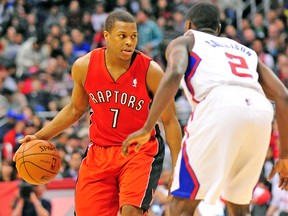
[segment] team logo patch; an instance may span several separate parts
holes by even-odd
[[[138,79],[134,78],[132,84],[133,87],[136,87],[137,85],[137,80]]]

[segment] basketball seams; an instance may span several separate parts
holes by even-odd
[[[26,169],[26,165],[24,164],[28,163],[34,165],[34,166],[39,168],[45,171],[50,173],[51,174],[55,174],[53,175],[57,174],[55,175],[59,174],[57,172],[53,172],[46,169],[30,161],[27,161],[23,163]],[[29,175],[27,168],[26,170]]]
[[[16,167],[19,174],[21,178],[29,183],[34,184],[45,184],[51,181],[57,175],[60,170],[61,164],[61,157],[59,153],[54,145],[48,141],[44,140],[33,140],[26,143],[21,144],[19,151],[17,151],[16,160]],[[42,157],[44,161],[45,160],[43,164],[41,160]],[[40,146],[39,148],[36,146]]]
[[[32,177],[30,173],[29,173],[25,164],[25,162],[21,163],[20,167],[23,163],[24,169],[25,167],[26,172],[32,180],[38,184],[41,184],[41,182],[39,182]],[[20,175],[21,175],[21,174],[20,173]]]
[[[39,156],[46,155],[54,155],[56,158],[61,159],[61,157],[57,155],[57,152],[56,154],[48,153],[30,153],[32,154],[27,154],[23,156],[21,156],[17,159],[15,160],[17,161],[24,157],[25,159],[25,157],[39,155]]]

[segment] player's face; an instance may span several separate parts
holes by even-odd
[[[107,42],[107,47],[110,53],[111,51],[115,57],[116,56],[123,60],[130,60],[131,57],[136,47],[137,43],[137,37],[138,35],[136,23],[132,23],[116,21],[110,33],[105,31],[104,34],[105,38]]]

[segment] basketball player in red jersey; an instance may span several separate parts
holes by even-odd
[[[77,216],[116,216],[120,208],[122,216],[143,215],[148,210],[161,173],[164,151],[163,141],[157,128],[152,130],[149,141],[140,150],[131,145],[129,149],[129,155],[122,156],[121,151],[122,143],[129,134],[141,128],[144,124],[148,115],[151,101],[150,92],[153,96],[164,73],[158,64],[142,53],[135,50],[137,42],[137,27],[133,16],[123,11],[111,12],[106,21],[104,35],[107,42],[107,47],[97,49],[80,58],[73,64],[72,73],[74,84],[71,101],[50,123],[35,134],[26,136],[19,142],[23,143],[35,138],[49,140],[73,124],[86,112],[89,104],[93,112],[91,115],[90,136],[91,141],[85,158],[82,162],[76,187],[75,200],[75,211]],[[170,104],[161,118],[165,129],[167,142],[170,147],[173,167],[176,163],[176,158],[180,149],[181,131],[177,118],[174,102]]]

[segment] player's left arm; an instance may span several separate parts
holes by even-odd
[[[136,150],[143,144],[148,141],[149,137],[149,133],[153,128],[160,117],[161,117],[164,124],[170,121],[169,113],[174,108],[170,107],[172,102],[174,105],[174,98],[179,87],[180,82],[182,77],[186,70],[188,65],[188,49],[193,47],[188,46],[188,42],[193,42],[193,38],[189,37],[181,37],[174,40],[168,45],[166,53],[166,57],[168,65],[165,73],[163,77],[163,71],[157,63],[152,61],[149,68],[147,75],[147,84],[150,91],[154,94],[153,101],[149,114],[149,115],[143,128],[128,136],[126,140],[122,143],[122,154],[127,156],[128,152],[128,146],[135,142],[137,143]],[[166,125],[165,131],[169,134],[167,138],[167,142],[174,139],[179,139],[170,137],[175,133],[175,131],[170,132],[171,128]],[[173,166],[176,160],[177,159],[173,158]],[[172,153],[174,158],[176,153]],[[176,136],[178,137],[178,132],[176,132]]]

